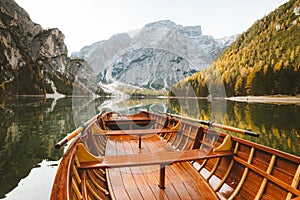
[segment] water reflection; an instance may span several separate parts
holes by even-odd
[[[147,110],[152,112],[156,112],[156,113],[169,111],[168,99],[162,98],[129,98],[127,99],[122,100],[124,101],[119,101],[116,103],[112,100],[109,101],[109,103],[105,103],[99,106],[99,110],[103,109],[107,109],[129,114],[133,113],[137,113],[141,111],[142,110]]]
[[[35,168],[32,168],[28,176],[19,182],[17,187],[6,195],[6,199],[20,200],[29,199],[39,199],[41,200],[50,198],[50,189],[52,184],[54,180],[55,174],[57,169],[58,161],[54,161],[50,162],[50,161],[43,160],[42,162],[38,164]]]
[[[24,183],[34,185],[41,184],[28,173],[35,172],[39,169],[52,167],[49,161],[58,161],[63,154],[63,150],[57,150],[53,148],[54,144],[80,124],[104,108],[112,110],[117,110],[124,113],[136,113],[143,109],[146,109],[153,112],[165,112],[176,113],[191,117],[251,130],[262,134],[259,138],[240,135],[239,136],[277,149],[297,155],[300,155],[300,105],[282,105],[253,103],[253,104],[220,100],[216,100],[209,102],[203,99],[198,100],[194,99],[128,99],[115,101],[111,99],[101,98],[97,99],[87,98],[65,98],[55,101],[51,99],[34,98],[0,99],[0,176],[0,199],[16,187],[14,191],[21,195],[20,186],[17,186],[21,179],[26,178]],[[47,199],[51,189],[51,183],[47,183],[50,185],[45,185],[45,199]],[[14,198],[8,195],[7,199]],[[49,170],[54,173],[55,170]],[[38,167],[41,165],[45,167]]]
[[[260,133],[260,137],[256,138],[239,134],[231,134],[242,138],[256,142],[264,145],[300,156],[300,125],[299,121],[300,117],[300,106],[295,104],[277,104],[249,103],[227,101],[225,102],[226,112],[219,113],[218,110],[211,107],[220,108],[224,106],[224,101],[216,101],[214,105],[206,100],[197,100],[197,106],[200,110],[195,110],[195,100],[185,100],[180,102],[177,100],[170,100],[170,107],[177,112],[187,116],[223,124],[249,130]],[[183,104],[184,109],[181,108]]]
[[[250,127],[254,131],[261,133],[261,136],[258,138],[251,138],[247,137],[247,139],[252,140],[258,143],[263,144],[267,146],[297,155],[300,155],[300,125],[299,121],[300,117],[300,105],[287,105],[265,104],[258,104],[260,103],[253,104],[232,102],[228,102],[228,107],[232,112],[234,114],[228,114],[226,119],[227,123],[234,126],[238,126],[242,128]]]
[[[65,106],[70,105],[71,99],[67,98],[58,100],[57,104],[53,110],[51,110],[52,99],[30,98],[22,98],[12,99],[1,100],[3,105],[0,109],[1,126],[0,131],[0,198],[4,197],[4,195],[17,186],[18,182],[28,174],[30,170],[43,160],[58,160],[62,155],[64,151],[58,151],[53,148],[54,144],[68,132],[75,128],[74,126],[71,106]]]
[[[100,109],[97,107],[107,100],[107,98],[98,98],[96,99],[92,97],[80,97],[74,98],[76,97],[72,98],[72,106],[73,120],[75,124],[76,128],[80,126],[89,119],[94,116],[101,111],[100,110]]]

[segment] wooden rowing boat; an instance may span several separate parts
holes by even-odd
[[[164,113],[159,114],[143,111],[137,114],[123,115],[113,112],[101,113],[90,120],[58,143],[56,149],[72,140],[59,165],[53,186],[51,196],[51,200],[62,199],[174,199],[287,199],[300,200],[300,158],[296,156],[283,152],[224,133],[224,130],[237,132],[243,134],[258,136],[258,134],[240,129],[172,114]]]

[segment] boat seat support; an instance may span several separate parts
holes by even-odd
[[[166,165],[162,164],[160,166],[160,181],[159,188],[161,189],[165,189],[165,166]]]
[[[215,152],[227,151],[231,149],[232,149],[232,144],[231,135],[227,135],[224,139],[222,143],[222,144],[212,150]]]

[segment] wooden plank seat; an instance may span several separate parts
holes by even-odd
[[[170,129],[162,128],[164,129],[148,129],[130,130],[110,130],[105,133],[105,135],[110,136],[130,135],[141,135],[141,136],[150,134],[165,133],[174,133],[178,132],[178,130]],[[96,133],[95,135],[97,135]]]
[[[138,143],[138,147],[141,148],[141,140],[142,136],[147,135],[155,134],[168,133],[175,133],[179,131],[175,129],[170,129],[164,128],[162,129],[147,129],[129,130],[110,130],[105,132],[105,135],[108,136],[113,136],[130,135],[134,135],[138,136],[139,141]],[[103,133],[94,133],[94,136],[103,136]]]
[[[106,119],[105,118],[105,122],[110,121],[141,121],[148,120],[149,122],[150,118],[148,117],[135,117],[125,116],[121,116],[119,117],[113,117]]]
[[[123,124],[138,123],[149,122],[147,123],[151,122],[151,119],[148,117],[112,117],[108,119],[106,119],[104,120],[105,124]]]
[[[159,187],[164,190],[165,186],[165,166],[173,164],[173,163],[190,161],[208,159],[213,158],[217,158],[229,156],[233,156],[235,154],[231,151],[214,152],[209,149],[198,149],[181,151],[161,152],[157,152],[141,154],[122,155],[114,156],[108,156],[96,157],[90,154],[85,148],[83,144],[78,144],[78,151],[81,152],[78,157],[81,162],[80,168],[84,169],[97,168],[113,168],[132,167],[141,166],[156,165],[160,165],[160,180]]]
[[[229,156],[233,156],[235,154],[231,151],[214,152],[207,149],[194,149],[192,150],[179,151],[163,152],[159,152],[140,154],[123,155],[113,156],[107,156],[95,157],[97,160],[82,162],[80,168],[110,168],[131,167],[136,166],[157,165],[162,165],[166,166],[178,162],[182,162],[198,160],[205,159],[216,158]]]

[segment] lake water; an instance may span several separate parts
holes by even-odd
[[[104,98],[95,99],[83,98],[65,98],[57,100],[32,97],[22,97],[16,98],[0,99],[0,195],[0,199],[12,200],[35,199],[49,199],[52,184],[59,160],[63,154],[64,150],[56,150],[54,147],[55,143],[77,127],[78,125],[97,113],[100,109],[105,108],[119,111],[125,113],[138,113],[141,109],[145,109],[155,112],[166,112],[177,113],[195,118],[202,119],[250,130],[260,133],[260,138],[255,138],[248,136],[233,134],[292,154],[300,156],[300,105],[294,104],[279,104],[246,103],[221,100],[214,100],[210,102],[206,100],[184,99],[128,99],[123,101],[120,99],[112,100]]]

